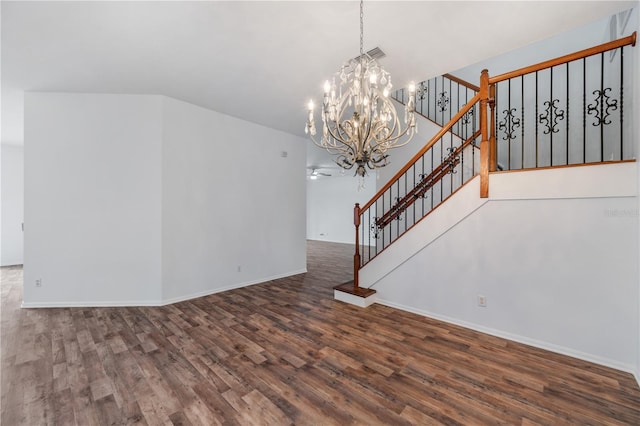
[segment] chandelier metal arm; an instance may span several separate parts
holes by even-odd
[[[403,146],[410,142],[415,134],[415,123],[412,123],[409,125],[396,136],[386,138],[385,141],[387,143],[391,143],[398,140],[404,136],[408,133],[411,132],[410,138],[400,144],[394,144],[394,148]],[[391,135],[396,132],[396,128],[400,127],[398,118],[396,115],[394,123],[393,131],[388,134]],[[375,139],[375,134],[374,137]]]
[[[385,139],[384,143],[385,145],[389,145],[398,140],[404,136],[408,134],[411,129],[412,128],[406,128],[408,129],[404,129],[401,133],[394,137]],[[409,143],[412,139],[415,133],[415,132],[412,131],[412,133],[409,138],[401,143],[397,144],[393,144],[392,148],[396,148],[401,147]],[[376,140],[379,144],[380,142]]]
[[[349,151],[351,148],[349,145],[339,140],[331,138],[336,142],[338,142],[345,146],[339,146],[338,144],[334,143],[331,144],[323,143],[323,141],[318,142],[315,137],[311,136],[311,140],[315,145],[328,151],[332,154],[336,155],[337,154],[341,154]]]
[[[336,154],[348,155],[355,158],[356,154],[352,145],[338,137],[334,133],[330,127],[326,127],[331,139],[329,140],[323,139],[319,144],[312,135],[312,140],[316,145],[329,151],[333,150],[335,155]],[[322,142],[326,140],[325,144]],[[342,145],[341,147],[338,143]]]

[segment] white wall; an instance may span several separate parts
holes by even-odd
[[[305,141],[300,138],[168,98],[158,96],[27,93],[25,113],[25,271],[24,306],[159,305],[306,271],[305,230]],[[36,280],[42,280],[42,287],[35,287]]]
[[[636,169],[634,164],[622,164],[614,171],[603,172],[598,166],[518,173],[518,181],[528,189],[524,194],[511,184],[516,173],[493,174],[491,178],[491,198],[425,247],[373,285],[382,303],[504,337],[629,371],[635,371],[638,343],[638,219],[623,212],[634,211],[637,205]],[[595,188],[584,175],[592,172],[613,175],[619,180],[618,191],[613,197],[601,196],[601,188]],[[545,196],[539,187],[549,187],[554,182],[570,182],[567,195],[556,191]],[[479,307],[476,300],[479,295],[487,297],[487,307]],[[465,196],[463,191],[453,197]]]
[[[358,192],[359,177],[352,177],[353,171],[346,171],[345,175],[341,176],[339,171],[333,171],[333,177],[323,177],[313,180],[307,178],[306,188],[307,192],[307,238],[313,240],[327,241],[351,244],[355,244],[355,230],[353,220],[353,210],[356,202],[363,205],[371,199],[376,193],[376,172],[371,170],[365,178],[365,188]]]
[[[23,263],[23,234],[22,227],[24,207],[24,151],[22,146],[2,144],[1,149],[1,194],[0,203],[1,207],[0,246],[0,266],[17,265]]]
[[[483,69],[488,69],[490,76],[495,76],[534,64],[598,45],[609,41],[609,18],[605,18],[538,42],[493,58],[488,59],[461,69],[450,72],[456,76],[479,86],[480,82],[480,74]]]
[[[152,96],[46,93],[25,93],[25,239],[24,306],[49,306],[155,304],[160,300],[160,270],[161,154],[160,97]],[[37,279],[43,280],[41,288],[35,285]]]
[[[402,147],[392,149],[388,151],[389,155],[389,164],[382,168],[378,169],[377,189],[379,189],[387,183],[420,149],[424,147],[441,128],[440,126],[421,116],[416,113],[416,119],[418,132],[408,144]],[[399,117],[404,117],[404,106],[394,101],[393,103],[396,107],[397,112]]]
[[[163,140],[162,255],[163,299],[172,301],[264,281],[306,271],[305,212],[305,167],[306,141],[301,138],[168,98],[163,99]]]

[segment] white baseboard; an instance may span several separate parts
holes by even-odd
[[[21,308],[56,308],[79,307],[126,307],[149,306],[164,306],[179,302],[193,299],[248,286],[263,283],[274,280],[300,274],[307,272],[306,268],[259,279],[235,284],[223,287],[171,298],[158,300],[113,301],[75,301],[43,302],[22,302]]]
[[[416,314],[463,327],[494,336],[564,355],[572,357],[633,374],[640,387],[640,381],[636,372],[635,366],[622,363],[606,358],[586,353],[570,348],[510,333],[442,315],[410,307],[384,300],[378,299],[376,303]]]
[[[149,306],[161,306],[163,302],[156,300],[138,300],[134,301],[75,301],[71,302],[67,301],[51,302],[22,302],[21,308],[79,308],[102,307],[126,307]]]

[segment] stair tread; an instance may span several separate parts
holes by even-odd
[[[365,298],[370,296],[376,293],[374,289],[358,287],[357,289],[354,289],[353,280],[334,286],[333,289],[344,292],[361,297]]]

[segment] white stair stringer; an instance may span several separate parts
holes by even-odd
[[[407,232],[359,271],[359,287],[373,288],[377,282],[401,265],[418,252],[439,238],[458,223],[486,203],[488,199],[479,198],[480,190],[480,178],[476,176]]]

